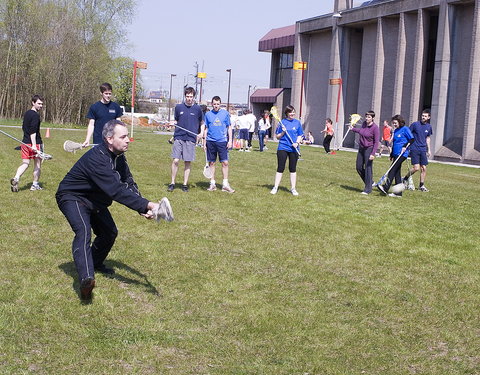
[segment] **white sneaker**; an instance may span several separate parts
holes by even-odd
[[[41,186],[39,185],[32,184],[31,188],[30,189],[31,191],[42,190],[43,190]]]
[[[401,198],[403,196],[399,195],[393,193],[389,193],[388,196],[391,197]]]
[[[268,147],[264,146],[263,150],[264,148],[264,150],[268,150]]]
[[[240,152],[241,152],[245,151],[242,149],[237,150]]]
[[[277,193],[278,189],[278,187],[273,187],[270,193],[274,195]]]
[[[245,149],[245,152],[251,152],[251,150],[249,149]]]
[[[223,185],[222,187],[222,191],[224,192],[233,193],[236,191],[228,185]]]
[[[293,196],[298,196],[299,194],[296,189],[291,189],[291,192]]]

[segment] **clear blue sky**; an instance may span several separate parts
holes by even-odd
[[[309,0],[277,1],[261,0],[226,1],[222,3],[213,3],[188,0],[178,1],[140,0],[135,17],[128,29],[129,48],[123,54],[148,63],[148,69],[141,72],[145,89],[169,89],[171,73],[178,75],[173,80],[172,98],[180,98],[183,85],[188,78],[190,85],[194,83],[193,77],[188,75],[195,73],[194,63],[198,62],[199,70],[207,73],[202,100],[219,95],[225,103],[227,98],[228,76],[226,69],[232,69],[231,86],[231,102],[247,102],[248,86],[268,87],[270,64],[270,53],[258,52],[258,42],[270,29],[292,25],[295,21],[333,12],[333,0]]]

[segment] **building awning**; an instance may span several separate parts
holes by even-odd
[[[253,103],[275,103],[276,101],[277,96],[285,89],[282,88],[272,88],[268,89],[257,89],[250,97],[250,102]]]
[[[291,25],[285,27],[274,29],[267,33],[264,37],[260,39],[259,44],[259,51],[264,52],[273,51],[271,50],[291,47],[294,48],[295,38],[295,25]]]

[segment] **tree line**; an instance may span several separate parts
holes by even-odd
[[[115,86],[121,89],[121,104],[127,104],[131,85],[133,59],[120,57],[120,48],[124,46],[125,26],[133,13],[136,5],[134,0],[0,0],[0,118],[20,118],[30,106],[30,98],[32,94],[41,94],[45,99],[45,106],[43,112],[44,120],[59,123],[84,123],[86,114],[90,105],[99,99],[99,85],[104,82],[111,82]]]

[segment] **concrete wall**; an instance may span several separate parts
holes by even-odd
[[[324,121],[327,116],[328,99],[328,93],[329,75],[331,36],[331,31],[324,32],[310,35],[309,41],[308,70],[305,71],[305,97],[304,103],[305,105],[304,128],[306,132],[311,131],[318,143],[321,137],[320,131],[324,129]],[[301,71],[295,71],[294,74],[301,75]]]
[[[473,5],[468,6],[454,7],[452,15],[451,42],[451,61],[448,92],[447,107],[443,138],[443,145],[458,157],[462,156],[463,140],[463,130],[465,125],[462,120],[464,117],[468,91],[464,89],[468,86],[470,61],[466,52],[471,50],[472,40],[471,32],[473,24]]]

